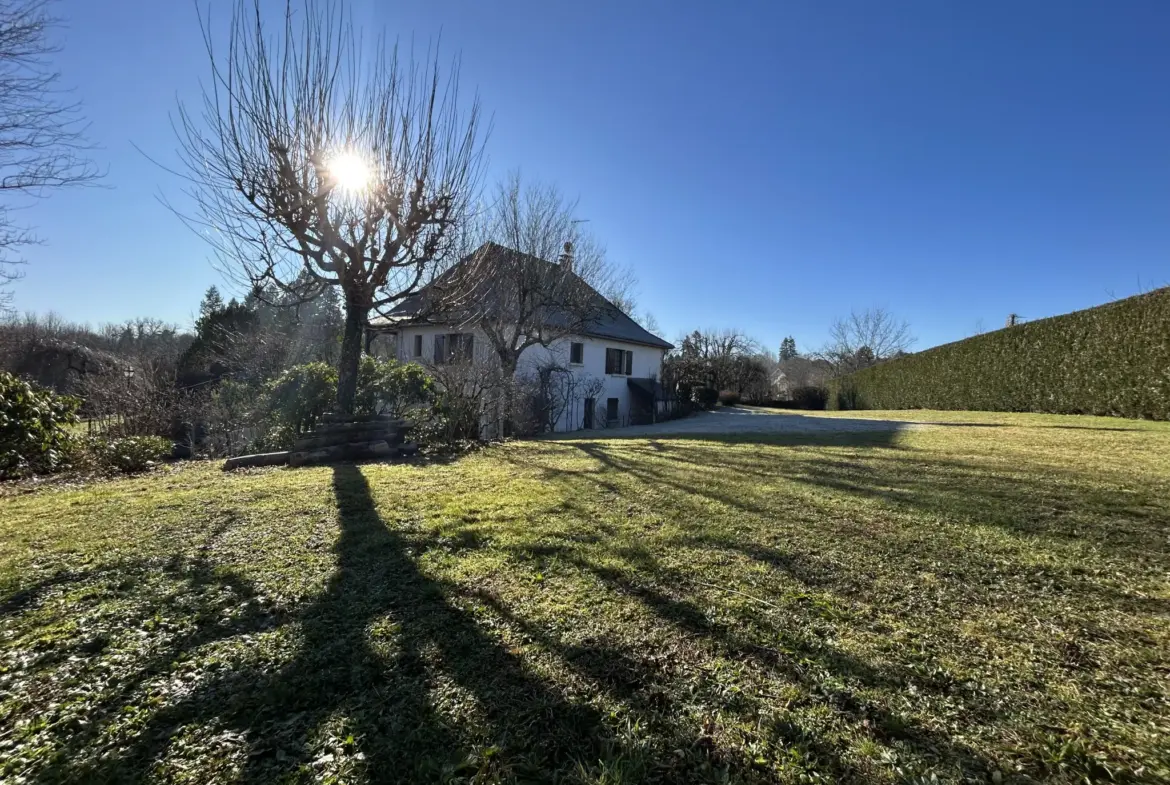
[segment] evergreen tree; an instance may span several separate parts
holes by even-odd
[[[200,305],[200,318],[205,319],[209,316],[224,309],[225,304],[216,286],[213,285],[208,288]]]
[[[791,335],[783,339],[780,346],[779,355],[780,362],[784,362],[795,358],[798,354],[794,338]]]
[[[200,307],[201,315],[195,324],[195,338],[179,360],[180,386],[189,386],[217,379],[227,375],[250,370],[249,354],[254,347],[259,317],[250,303],[240,303],[234,298],[225,305],[214,286],[208,290]]]

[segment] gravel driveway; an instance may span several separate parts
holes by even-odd
[[[634,426],[613,430],[613,436],[628,437],[665,435],[710,434],[748,434],[893,432],[924,426],[918,423],[893,420],[873,420],[838,417],[824,417],[798,413],[731,407],[708,412],[701,412],[690,417],[651,425]],[[607,438],[602,433],[593,434],[593,438]]]

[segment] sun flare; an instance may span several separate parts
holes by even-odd
[[[357,193],[365,191],[369,183],[371,175],[370,168],[364,159],[358,153],[347,151],[338,154],[329,161],[329,169],[338,186],[343,190],[352,193]]]

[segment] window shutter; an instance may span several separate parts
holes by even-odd
[[[446,356],[446,335],[436,335],[434,338],[434,362],[437,364],[441,364],[445,362]]]
[[[632,375],[632,351],[625,351],[625,375],[629,376]]]

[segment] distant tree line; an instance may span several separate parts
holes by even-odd
[[[701,402],[721,401],[794,405],[803,408],[823,408],[827,400],[829,380],[904,355],[914,342],[909,325],[882,308],[870,308],[835,320],[830,326],[828,342],[817,350],[804,354],[799,351],[792,335],[783,338],[775,355],[762,348],[762,343],[736,329],[696,330],[678,337],[675,348],[665,358],[662,383],[672,393]]]

